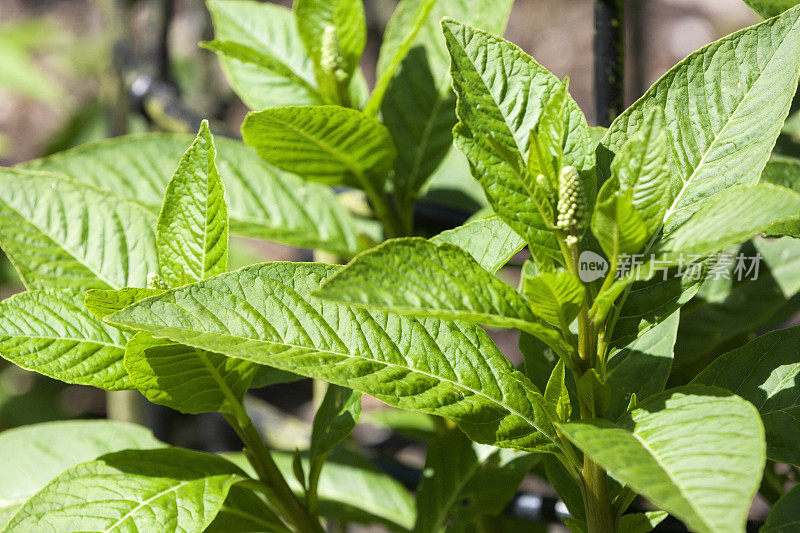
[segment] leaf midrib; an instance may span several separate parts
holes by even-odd
[[[769,59],[738,104],[705,152],[691,174],[684,183],[680,191],[665,215],[663,219],[666,223],[674,213],[708,200],[725,189],[721,189],[698,201],[676,209],[677,204],[695,177],[698,171],[704,164],[706,159],[716,146],[717,143],[738,113],[745,101],[747,101],[750,94],[759,82],[788,37],[796,28],[800,20],[800,16],[795,21],[791,28],[787,30],[780,44],[773,51]]]
[[[714,529],[705,519],[694,505],[693,500],[686,495],[683,488],[673,476],[670,470],[663,464],[661,459],[649,445],[649,444],[633,431],[628,432],[651,456],[676,488],[681,497],[698,520],[708,527],[709,531],[713,531]]]
[[[553,444],[559,444],[539,427],[536,422],[523,415],[508,405],[488,396],[484,393],[452,380],[425,372],[412,367],[369,358],[362,355],[345,352],[339,352],[282,342],[267,341],[260,339],[254,339],[223,333],[212,333],[219,337],[224,337],[267,345],[277,346],[304,351],[310,354],[316,354],[336,356],[343,356],[416,373],[463,389],[494,404],[499,406],[524,421],[537,432],[548,438]],[[189,339],[174,340],[164,334],[150,330],[153,337],[162,338],[188,345],[200,350],[207,349],[194,343]],[[529,390],[525,390],[533,395],[526,394],[526,399],[536,403],[543,412],[549,417],[545,408],[536,396],[536,392]],[[209,332],[202,332],[190,329],[170,328],[179,331],[199,336],[211,333]],[[225,354],[226,356],[253,362],[265,366],[274,366],[236,355]],[[146,330],[152,325],[146,324],[129,324]],[[287,370],[292,371],[292,369],[285,365]]]
[[[298,134],[309,141],[318,146],[345,166],[358,180],[363,185],[367,184],[365,173],[350,159],[346,157],[343,152],[339,152],[329,145],[321,140],[310,135],[300,128],[273,115],[269,115],[269,120],[273,121]]]

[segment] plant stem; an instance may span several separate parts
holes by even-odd
[[[387,196],[382,192],[377,190],[365,179],[360,181],[364,186],[364,191],[371,204],[375,214],[378,219],[383,225],[387,238],[394,238],[400,236],[400,231],[398,217]]]
[[[236,416],[226,415],[226,418],[242,440],[246,448],[245,453],[256,472],[260,480],[265,485],[267,497],[280,511],[284,518],[293,525],[295,531],[303,533],[322,533],[323,531],[318,520],[312,516],[292,491],[275,463],[269,450],[263,442],[258,432],[243,407],[239,403]]]
[[[583,473],[584,482],[582,488],[585,507],[588,533],[614,533],[616,529],[617,516],[610,500],[607,475],[604,470],[585,454]]]
[[[607,127],[623,111],[623,92],[625,51],[624,0],[594,0],[595,26],[594,46],[595,50],[595,59],[594,84],[596,115],[598,124]]]

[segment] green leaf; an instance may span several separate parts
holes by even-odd
[[[756,333],[770,330],[783,323],[797,311],[800,288],[800,240],[785,237],[772,240],[758,238],[740,247],[725,251],[729,259],[721,257],[694,298],[681,309],[681,322],[675,352],[674,372],[687,381],[693,378],[716,357],[750,340]],[[758,274],[745,272],[758,260]]]
[[[529,304],[534,313],[552,324],[563,328],[569,326],[577,316],[585,298],[585,293],[583,285],[578,278],[568,272],[546,272],[534,277],[523,276],[524,295],[528,298]]]
[[[456,504],[462,489],[481,465],[471,442],[458,428],[447,433],[434,438],[428,445],[425,463],[417,490],[416,498],[417,506],[417,518],[413,531],[417,533],[439,532],[447,520],[452,507]]]
[[[377,77],[374,90],[364,109],[365,114],[375,117],[383,105],[384,99],[396,72],[407,58],[410,50],[420,31],[429,19],[431,12],[439,0],[404,0],[398,4],[384,31],[377,67]]]
[[[764,525],[759,529],[760,533],[791,533],[796,530],[800,519],[798,512],[800,508],[800,486],[796,486],[781,497],[773,506],[765,521]]]
[[[161,289],[137,288],[127,287],[117,290],[91,289],[87,292],[83,303],[86,309],[96,317],[101,320],[107,316],[125,308],[130,305],[145,298],[159,294],[164,291]]]
[[[706,256],[722,250],[729,245],[743,242],[757,234],[762,233],[775,224],[796,220],[800,215],[800,194],[785,188],[769,184],[756,184],[729,188],[719,192],[711,198],[685,222],[656,245],[654,253],[663,254],[665,259],[674,259],[692,254]]]
[[[602,187],[598,195],[594,213],[591,220],[591,228],[601,247],[613,265],[622,254],[631,255],[641,251],[648,242],[650,235],[645,221],[634,205],[632,190],[620,191],[616,180],[609,180]]]
[[[153,215],[138,205],[118,198],[106,192],[56,175],[22,170],[0,169],[0,244],[27,287],[33,289],[58,288],[121,288],[125,286],[144,286],[148,272],[158,272]]]
[[[231,232],[248,237],[262,238],[296,246],[320,249],[347,256],[354,255],[358,248],[356,223],[328,187],[303,181],[266,163],[250,148],[240,142],[218,137],[214,142],[217,151],[216,164],[224,183],[231,222]],[[94,143],[25,164],[26,168],[51,171],[100,188],[116,196],[137,201],[157,213],[163,201],[164,192],[181,156],[193,141],[192,135],[154,134],[128,136]]]
[[[360,255],[326,283],[314,296],[355,306],[415,316],[433,317],[451,320],[460,320],[499,327],[516,328],[526,331],[552,346],[557,351],[566,352],[570,350],[558,331],[537,318],[531,311],[526,299],[503,281],[485,271],[466,251],[449,244],[438,245],[422,238],[402,238],[388,241]]]
[[[309,459],[308,494],[316,498],[319,478],[328,454],[331,449],[349,436],[356,424],[361,413],[361,393],[345,388],[330,384],[314,417],[309,450]]]
[[[250,533],[260,531],[265,531],[279,533],[290,533],[290,531],[272,509],[267,506],[263,500],[252,491],[234,485],[230,490],[226,499],[213,521],[205,531],[205,533]]]
[[[319,485],[319,510],[321,515],[341,521],[368,524],[381,523],[393,531],[408,532],[413,526],[415,518],[414,499],[399,482],[376,468],[360,454],[348,453],[339,449],[332,452],[321,474]],[[291,473],[292,454],[282,453],[274,453],[275,461],[292,489],[298,494],[302,495],[302,489]]]
[[[749,343],[718,358],[695,378],[694,382],[728,389],[754,404],[761,416],[766,430],[767,457],[772,460],[794,464],[800,466],[800,386],[797,382],[800,369],[797,358],[797,348],[800,341],[800,326],[772,332],[757,338]]]
[[[745,3],[764,18],[768,18],[776,16],[798,4],[798,0],[744,0]]]
[[[413,531],[420,533],[437,532],[442,530],[449,521],[470,520],[480,515],[498,515],[515,493],[519,484],[535,462],[539,460],[535,455],[477,445],[473,443],[458,430],[452,430],[432,439],[428,445],[425,464],[417,491],[417,520]]]
[[[155,523],[159,529],[174,531],[201,531],[210,524],[221,507],[231,486],[245,477],[239,468],[222,458],[198,452],[174,448],[149,450],[127,450],[106,455],[96,460],[80,464],[62,473],[27,501],[10,521],[4,530],[10,533],[47,529],[65,532],[97,531],[110,532],[151,529]]]
[[[431,238],[430,241],[438,245],[448,243],[456,246],[469,253],[484,270],[494,274],[512,258],[515,254],[523,249],[526,242],[508,226],[500,217],[492,216],[490,217],[469,222],[452,230],[447,230]]]
[[[444,33],[451,59],[453,86],[458,96],[457,113],[460,120],[454,131],[456,144],[469,160],[473,175],[478,179],[496,213],[529,243],[533,254],[558,259],[561,255],[555,238],[548,226],[552,221],[543,220],[534,200],[534,192],[519,168],[519,161],[526,159],[530,133],[541,118],[543,108],[561,82],[516,46],[490,34],[446,20],[443,24]],[[579,169],[588,198],[594,197],[594,161],[591,144],[584,116],[573,100],[567,101],[563,164]]]
[[[453,509],[454,518],[460,520],[473,520],[482,515],[496,516],[501,515],[508,504],[516,494],[520,484],[533,467],[537,463],[544,457],[553,457],[549,455],[525,453],[516,450],[500,449],[479,445],[473,445],[479,458],[482,462],[481,468],[475,473],[462,489],[460,494],[461,504]]]
[[[248,0],[211,0],[207,2],[212,19],[217,41],[234,43],[240,53],[220,56],[222,67],[234,90],[250,109],[259,109],[292,105],[311,105],[325,102],[316,88],[313,62],[306,54],[295,24],[293,13],[285,7]],[[242,53],[246,48],[264,57],[266,61],[242,61]],[[232,50],[229,44],[224,50]]]
[[[187,414],[196,414],[210,412],[220,412],[235,415],[239,414],[241,403],[258,368],[251,363],[198,349],[157,339],[145,332],[139,332],[129,341],[125,350],[124,363],[133,385],[152,403],[163,405]]]
[[[618,524],[618,531],[621,533],[649,533],[669,515],[665,512],[661,511],[649,511],[651,512],[628,514],[620,517]]]
[[[401,0],[386,27],[378,61],[378,82],[370,104],[381,110],[383,120],[392,135],[399,152],[395,165],[395,188],[400,196],[409,198],[415,195],[442,162],[448,152],[452,152],[452,129],[456,122],[455,109],[455,96],[450,89],[449,60],[439,20],[447,16],[467,24],[475,25],[498,34],[503,32],[513,1],[507,0]],[[386,90],[385,97],[380,91]]]
[[[325,70],[325,55],[337,51],[341,54],[343,66],[348,80],[358,65],[366,44],[366,22],[362,0],[296,0],[293,7],[299,34],[307,52],[314,62],[318,72],[318,79]],[[333,31],[337,50],[325,50],[325,31]]]
[[[800,159],[792,157],[777,155],[773,155],[770,160],[766,165],[760,179],[761,182],[770,183],[792,189],[800,193]]]
[[[665,232],[670,233],[725,190],[736,185],[757,182],[788,112],[800,71],[800,8],[795,8],[782,16],[732,34],[695,52],[667,73],[635,104],[615,120],[598,150],[598,173],[606,180],[610,175],[611,159],[642,126],[648,110],[658,106],[665,112],[667,134],[672,147],[669,154],[673,183],[673,202],[665,215]]]
[[[592,316],[603,317],[618,296],[635,280],[648,282],[640,286],[646,295],[645,301],[649,300],[649,307],[642,308],[642,302],[638,302],[639,311],[633,314],[635,324],[624,325],[622,329],[643,331],[641,317],[655,310],[660,317],[644,327],[650,327],[674,311],[694,295],[708,265],[703,266],[702,276],[671,276],[664,270],[670,266],[681,265],[686,266],[691,262],[702,266],[698,260],[719,252],[733,244],[740,243],[779,224],[797,221],[800,211],[800,195],[788,189],[770,184],[756,184],[733,187],[719,192],[679,227],[656,244],[641,266],[634,267],[623,277],[614,282],[593,304]],[[649,282],[657,274],[665,275],[661,280]]]
[[[323,302],[310,297],[339,267],[324,264],[268,263],[246,268],[151,297],[106,318],[111,323],[128,325],[181,343],[297,373],[370,394],[392,406],[452,418],[474,441],[500,446],[552,450],[553,427],[542,407],[543,397],[500,353],[482,329],[465,323],[410,318]]]
[[[203,121],[196,139],[182,157],[178,167],[168,185],[158,220],[156,235],[162,274],[167,282],[173,286],[201,280],[227,271],[228,249],[228,215],[224,197],[224,188],[215,163],[216,152],[207,121]]]
[[[612,352],[609,356],[605,375],[605,379],[612,393],[610,413],[618,414],[625,409],[631,396],[635,394],[640,400],[663,391],[669,377],[672,366],[674,349],[680,321],[680,310],[676,312],[623,348]]]
[[[20,367],[69,383],[88,385],[110,390],[131,389],[132,385],[123,366],[124,349],[130,334],[101,322],[84,308],[83,295],[79,290],[52,290],[28,291],[11,297],[0,303],[0,356]]]
[[[648,239],[660,228],[667,210],[671,203],[671,187],[672,183],[669,166],[667,136],[664,124],[664,112],[659,106],[652,110],[648,110],[641,128],[627,140],[612,163],[612,174],[622,192],[631,191],[631,203],[644,224]]]
[[[538,122],[530,134],[529,141],[527,166],[530,178],[542,175],[548,180],[551,190],[555,191],[559,189],[559,175],[563,166],[566,104],[570,99],[568,91],[568,79],[565,78],[563,82],[557,84],[545,104]]]
[[[101,420],[65,421],[41,423],[8,430],[0,434],[0,453],[4,459],[0,464],[0,474],[4,482],[0,485],[0,508],[4,512],[11,506],[20,506],[62,472],[86,461],[91,461],[102,455],[128,449],[142,449],[157,448],[165,445],[154,438],[150,430],[129,423]]]
[[[664,392],[646,400],[615,424],[602,420],[589,420],[559,425],[566,436],[616,479],[640,493],[659,507],[681,519],[689,529],[700,532],[738,531],[744,529],[748,509],[758,488],[765,457],[762,426],[756,410],[751,404],[727,392],[709,387],[690,386]]]
[[[570,398],[565,379],[565,367],[562,359],[559,359],[555,366],[545,389],[544,395],[545,399],[557,415],[558,420],[563,422],[569,419],[571,412],[571,405]]]
[[[597,417],[603,416],[606,412],[610,405],[612,391],[609,385],[602,380],[597,370],[593,369],[589,369],[576,381],[577,393],[580,401],[580,405],[588,406]]]
[[[373,188],[380,190],[396,156],[396,151],[386,128],[376,120],[367,116],[356,110],[333,106],[314,106],[271,109],[248,115],[241,128],[245,143],[255,148],[261,157],[278,167],[296,174],[307,180],[333,185],[348,185],[367,190]]]

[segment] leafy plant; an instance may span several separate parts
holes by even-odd
[[[464,0],[402,0],[386,31],[374,91],[369,94],[358,65],[366,39],[362,2],[297,0],[293,11],[258,2],[211,0],[217,39],[203,45],[218,53],[233,87],[253,110],[242,125],[243,143],[214,137],[205,122],[195,138],[155,133],[100,142],[0,171],[0,242],[29,290],[0,303],[0,355],[17,365],[69,383],[140,392],[150,401],[188,414],[221,413],[244,444],[244,453],[216,455],[167,446],[139,427],[112,422],[71,422],[32,426],[0,435],[7,471],[0,501],[4,531],[322,531],[323,523],[376,523],[397,531],[471,530],[500,515],[524,476],[533,469],[547,477],[570,510],[566,525],[578,532],[649,531],[670,513],[696,532],[742,531],[756,492],[776,502],[763,531],[787,531],[797,519],[797,489],[782,494],[789,477],[773,467],[778,462],[800,468],[797,328],[753,336],[796,311],[800,162],[770,155],[787,117],[800,74],[800,6],[711,44],[684,59],[598,136],[561,81],[517,47],[499,37],[512,1]],[[405,487],[341,445],[360,419],[362,393],[423,417],[417,433],[433,433],[415,501]],[[249,388],[303,376],[329,383],[314,417],[307,453],[270,450],[243,405]],[[465,163],[485,193],[492,212],[430,238],[414,223],[413,204],[443,174]],[[230,234],[271,240],[331,253],[349,264],[267,262],[228,272]],[[516,369],[481,326],[518,330],[525,364]],[[739,267],[721,258],[753,248],[766,263],[760,277],[730,281]],[[530,252],[515,288],[495,274],[525,247]],[[628,510],[638,494],[658,510]],[[346,187],[363,192],[337,196],[332,187]],[[747,310],[753,304],[761,311],[757,322]]]

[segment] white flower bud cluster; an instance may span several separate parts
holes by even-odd
[[[146,280],[146,288],[151,289],[168,289],[169,287],[167,283],[157,274],[154,272],[148,272]]]
[[[583,229],[588,217],[588,213],[583,186],[578,173],[574,167],[568,166],[563,168],[559,177],[559,199],[557,207],[558,212],[556,226],[569,234],[565,240],[567,244],[571,246],[577,243],[579,235]]]
[[[333,75],[337,82],[342,83],[346,81],[347,73],[344,65],[344,61],[338,41],[338,36],[335,26],[331,25],[327,25],[323,32],[321,48],[320,65],[324,71]]]

